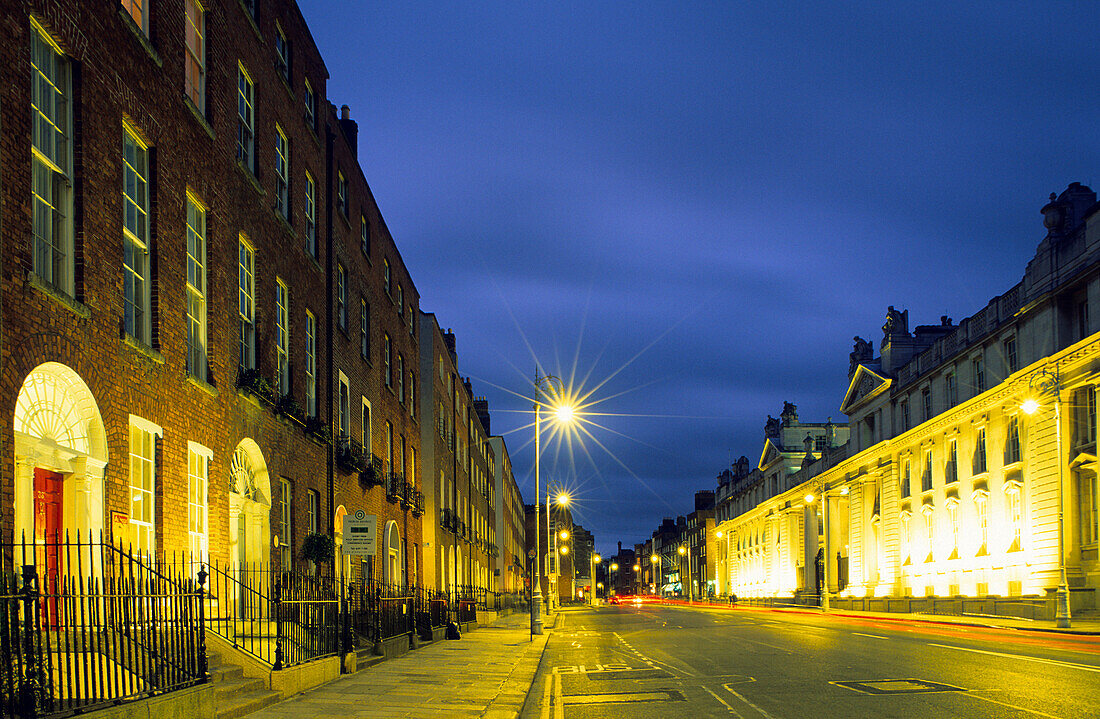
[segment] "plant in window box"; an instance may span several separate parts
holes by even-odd
[[[304,411],[300,404],[290,395],[287,394],[278,396],[275,407],[276,411],[280,414],[291,418],[297,421],[301,424],[304,424]]]
[[[332,439],[331,434],[331,428],[328,423],[318,416],[314,416],[306,419],[305,424],[305,431],[314,438],[323,443],[330,444]]]
[[[313,562],[315,566],[315,572],[319,573],[321,565],[333,561],[335,554],[335,543],[332,537],[326,534],[317,533],[308,535],[304,538],[300,558]]]
[[[239,368],[237,380],[237,387],[249,393],[266,402],[270,403],[272,396],[272,387],[268,380],[256,369],[249,369]]]

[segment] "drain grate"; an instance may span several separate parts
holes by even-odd
[[[861,693],[879,695],[927,693],[962,691],[967,691],[961,687],[915,679],[891,679],[889,680],[835,681],[830,683],[848,688]]]

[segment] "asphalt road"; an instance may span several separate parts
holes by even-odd
[[[566,611],[550,640],[532,691],[543,692],[541,707],[530,704],[524,717],[541,715],[550,719],[713,717],[780,719],[824,717],[1064,717],[1068,719],[1100,717],[1100,637],[843,617],[810,611],[793,612],[760,608],[687,608],[656,605],[625,605]]]

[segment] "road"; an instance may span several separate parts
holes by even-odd
[[[532,691],[543,692],[542,715],[554,719],[711,717],[778,719],[825,717],[1019,717],[1100,718],[1100,637],[826,615],[813,611],[788,611],[759,608],[692,608],[647,604],[565,611],[550,641]],[[531,703],[525,716],[538,717],[540,708]]]

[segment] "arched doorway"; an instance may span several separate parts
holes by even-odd
[[[235,567],[266,567],[269,558],[271,493],[270,482],[265,460],[257,444],[252,439],[245,439],[238,444],[231,459],[229,503],[229,560]]]
[[[386,539],[384,547],[385,554],[384,567],[384,582],[391,586],[404,585],[400,534],[396,522],[392,521],[387,522],[385,535]]]
[[[351,557],[343,554],[342,543],[343,545],[343,535],[344,519],[347,515],[347,511],[344,505],[340,505],[336,510],[334,517],[334,536],[335,550],[334,565],[336,569],[337,576],[347,581],[351,579]]]
[[[104,528],[104,473],[108,458],[107,443],[102,418],[90,389],[74,370],[58,362],[47,362],[36,367],[25,378],[17,398],[14,416],[15,471],[14,540],[40,541],[45,535],[79,531],[84,536],[100,537]]]

